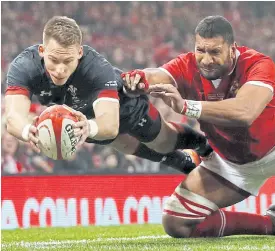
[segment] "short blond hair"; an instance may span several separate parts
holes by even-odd
[[[76,44],[82,45],[82,34],[81,30],[79,26],[76,22],[75,20],[65,16],[54,16],[47,22],[44,28],[43,33],[43,42],[46,43],[52,38],[56,40],[59,44],[65,47]]]

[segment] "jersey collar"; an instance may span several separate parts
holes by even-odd
[[[228,75],[229,76],[232,74],[236,67],[237,62],[240,55],[240,52],[237,48],[236,51],[236,58],[234,64],[234,65],[231,71]]]
[[[240,52],[237,48],[236,53],[236,57],[233,68],[232,69],[228,75],[229,76],[233,73],[236,67],[237,62],[240,55]],[[217,89],[219,86],[222,80],[220,77],[219,79],[213,80],[211,81],[215,88]]]

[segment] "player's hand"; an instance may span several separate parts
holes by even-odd
[[[38,153],[40,153],[39,142],[38,133],[38,129],[37,131],[36,125],[38,120],[38,116],[35,116],[33,119],[32,123],[29,128],[28,139],[29,139],[28,142],[29,142],[32,149],[33,150]]]
[[[145,72],[141,70],[131,70],[133,71],[126,72],[121,74],[121,78],[125,81],[124,83],[125,89],[126,87],[127,92],[131,93],[131,91],[133,92],[137,90],[147,91],[149,87],[149,84],[146,78]]]
[[[158,84],[150,86],[148,91],[149,93],[152,97],[161,98],[164,102],[164,103],[170,107],[176,112],[181,114],[183,112],[183,108],[185,105],[185,99],[182,98],[177,88],[170,84]]]
[[[86,140],[90,133],[90,125],[88,121],[88,120],[84,114],[78,111],[73,110],[72,113],[77,117],[79,121],[74,124],[73,123],[74,133],[75,137],[80,137],[80,138],[76,146],[77,148],[81,146]]]

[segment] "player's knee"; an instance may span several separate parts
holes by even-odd
[[[165,203],[163,213],[163,226],[166,233],[172,237],[177,238],[186,238],[191,237],[193,232],[198,224],[204,221],[207,216],[208,216],[218,209],[217,205],[205,198],[197,194],[191,192],[183,188],[179,185],[175,190],[175,192],[169,197]]]
[[[193,228],[185,224],[184,220],[180,219],[181,218],[171,216],[166,214],[164,214],[162,218],[162,223],[165,233],[174,238],[189,238]]]
[[[175,130],[173,126],[171,126],[168,122],[163,119],[162,120],[162,127],[158,136],[157,144],[155,146],[158,150],[160,152],[164,154],[174,151],[178,136],[178,134],[177,130]]]
[[[131,136],[127,134],[122,134],[117,137],[116,140],[111,143],[110,146],[114,147],[117,150],[125,154],[133,154],[136,150],[138,147],[140,143],[138,140]]]
[[[166,154],[172,151],[169,149],[168,151],[167,148],[166,149],[165,145],[161,144],[161,142],[157,143],[159,144],[146,144],[149,148],[157,152],[162,154]]]
[[[174,151],[175,147],[175,143],[177,139],[177,132],[170,129],[169,124],[165,121],[162,119],[161,123],[161,128],[158,134],[154,140],[148,143],[147,142],[148,147],[149,147],[155,151],[164,154],[166,154],[171,152]]]

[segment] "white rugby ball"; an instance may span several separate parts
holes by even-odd
[[[36,126],[38,130],[38,137],[40,142],[39,147],[42,153],[48,157],[55,160],[67,160],[71,158],[75,154],[76,148],[79,138],[74,136],[73,124],[78,121],[77,117],[72,114],[71,110],[67,106],[59,105],[55,105],[50,107],[49,107],[41,113],[38,119]]]

